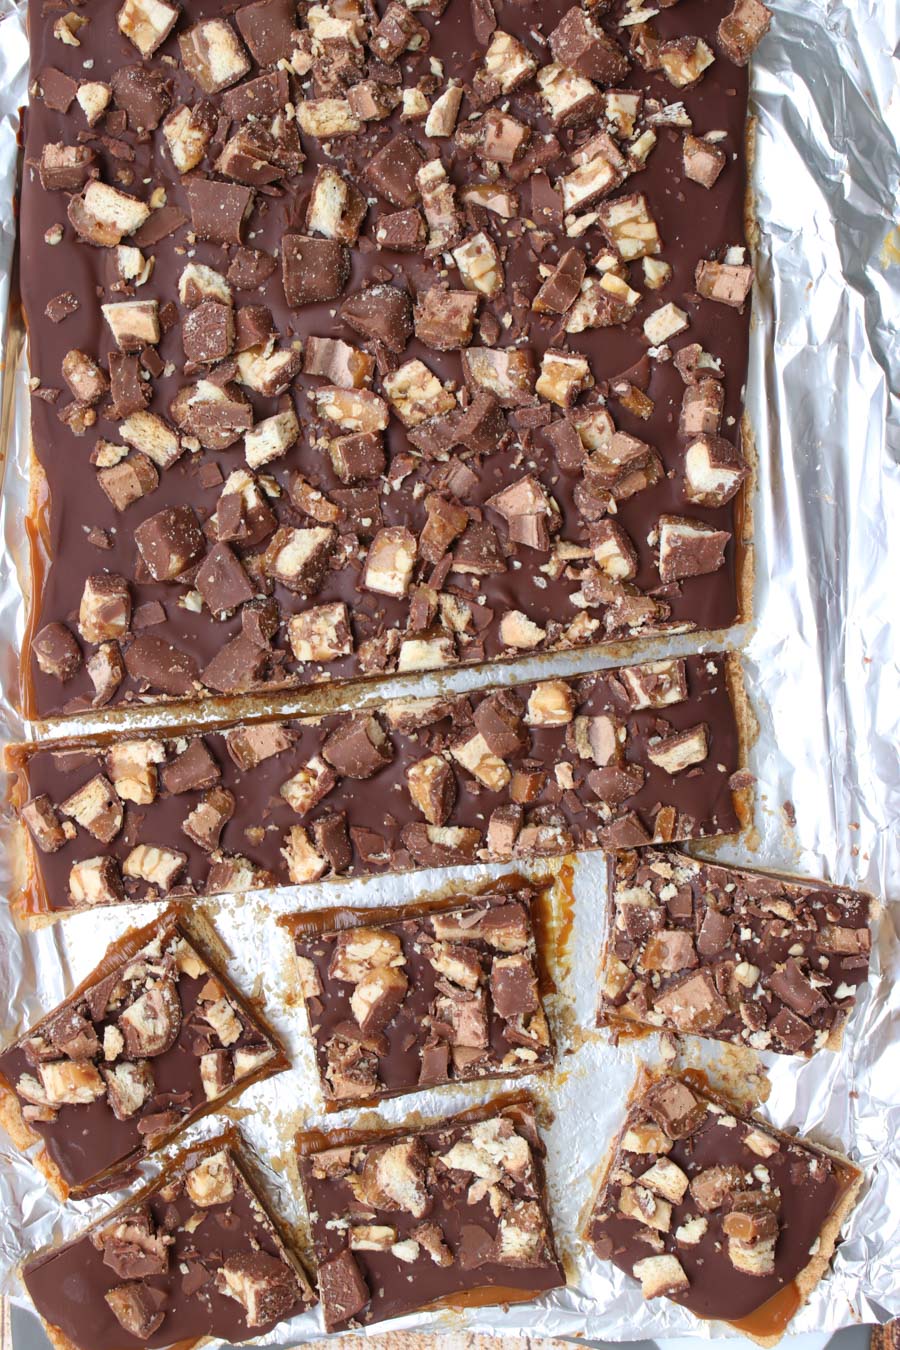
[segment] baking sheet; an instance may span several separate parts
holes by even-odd
[[[729,1085],[770,1086],[766,1115],[849,1152],[868,1174],[868,1185],[828,1278],[792,1325],[792,1331],[826,1330],[900,1314],[896,1253],[900,1247],[900,807],[898,650],[894,619],[900,568],[900,424],[897,323],[900,306],[900,111],[893,54],[900,40],[900,12],[878,1],[779,0],[771,32],[753,62],[751,105],[758,119],[754,182],[761,233],[747,402],[757,439],[755,618],[730,638],[741,650],[760,730],[749,761],[758,781],[754,831],[719,857],[817,874],[873,890],[885,901],[874,944],[872,979],[845,1034],[843,1053],[804,1063],[691,1043],[683,1053]],[[532,1305],[407,1317],[392,1329],[461,1329],[620,1339],[714,1333],[665,1299],[645,1305],[635,1284],[585,1250],[577,1237],[606,1141],[616,1128],[638,1056],[652,1061],[658,1048],[654,1037],[615,1049],[592,1025],[602,918],[602,859],[585,854],[572,864],[573,929],[555,953],[560,994],[550,1008],[562,1052],[556,1072],[535,1088],[544,1112],[552,1208],[571,1286]],[[265,1160],[276,1207],[302,1223],[290,1142],[295,1129],[325,1120],[301,1015],[284,1004],[291,959],[287,938],[273,921],[279,913],[336,903],[335,886],[266,892],[208,907],[234,958],[233,975],[246,993],[265,991],[267,1013],[288,1044],[295,1068],[243,1096],[235,1114]],[[5,548],[0,553],[0,734],[7,740],[38,735],[14,713],[16,655],[26,617],[16,569],[24,554],[27,449],[27,374],[19,357],[19,316],[7,306],[14,235],[17,106],[27,98],[23,6],[0,0],[0,295],[5,355],[1,406],[11,432],[0,515]],[[0,908],[0,985],[5,995],[4,1041],[19,1033],[92,968],[104,944],[150,913],[137,906],[78,916],[23,938]],[[22,1301],[15,1266],[31,1248],[75,1231],[109,1199],[59,1207],[31,1167],[0,1137],[0,1291]],[[391,903],[504,871],[495,866],[340,885],[340,900],[352,904]],[[444,677],[449,688],[613,665],[616,656],[581,654]],[[443,1114],[491,1094],[482,1083],[385,1102],[366,1122]],[[268,1343],[292,1346],[322,1334],[316,1310],[278,1329]],[[646,645],[645,654],[697,649],[697,637]],[[567,881],[554,892],[561,930],[572,905]],[[0,891],[11,883],[6,851],[0,857]],[[437,687],[437,676],[416,681],[417,693]],[[190,1132],[196,1137],[216,1129],[213,1117]],[[174,725],[176,709],[154,715]],[[328,1115],[329,1127],[351,1117]]]

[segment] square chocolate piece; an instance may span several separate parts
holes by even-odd
[[[227,726],[200,734],[72,741],[66,749],[24,748],[11,754],[20,772],[15,793],[31,875],[19,903],[30,916],[135,901],[246,891],[279,884],[305,885],[329,878],[561,855],[584,849],[620,850],[739,831],[747,804],[741,769],[743,726],[739,664],[729,655],[704,654],[620,667],[571,679],[556,678],[435,698],[394,699],[366,710]],[[316,639],[340,638],[346,615],[328,611]]]
[[[624,1125],[613,1143],[586,1234],[597,1255],[640,1281],[645,1298],[668,1297],[701,1319],[725,1322],[765,1347],[774,1345],[827,1270],[844,1221],[853,1206],[864,1177],[845,1157],[776,1129],[727,1100],[677,1076],[655,1077],[643,1070],[634,1086]]]
[[[749,611],[753,436],[744,408],[754,274],[747,192],[748,58],[772,17],[762,0],[628,6],[561,0],[494,6],[487,0],[387,0],[374,7],[267,0],[91,0],[88,24],[54,0],[27,0],[30,67],[19,234],[22,302],[28,325],[32,443],[50,507],[27,522],[40,540],[20,674],[23,712],[34,719],[214,695],[226,698],[501,661],[730,626]],[[204,526],[195,560],[166,575],[145,566],[134,537],[187,507]],[[221,567],[224,547],[233,583],[224,606],[199,581]],[[340,642],[315,631],[343,606]],[[271,605],[264,635],[253,618],[261,598]],[[118,598],[107,614],[100,577]]]
[[[607,932],[601,967],[598,1021],[602,1024],[642,1026],[708,1037],[761,1050],[808,1056],[823,1048],[837,1051],[859,987],[867,979],[871,941],[869,927],[871,896],[839,886],[698,860],[674,850],[650,848],[609,858]]]
[[[0,1054],[0,1119],[19,1150],[41,1145],[36,1161],[60,1197],[111,1189],[123,1183],[123,1173],[205,1114],[219,1109],[246,1087],[289,1066],[281,1045],[172,910],[155,922],[128,933],[110,948],[98,968],[60,1005]]]
[[[566,1283],[555,1249],[543,1175],[543,1148],[537,1131],[533,1103],[524,1097],[490,1104],[415,1132],[342,1133],[333,1139],[298,1140],[300,1175],[311,1219],[320,1297],[327,1332],[372,1324],[439,1303],[507,1303],[527,1301]]]
[[[168,1161],[161,1175],[70,1241],[37,1254],[23,1265],[22,1280],[56,1350],[128,1350],[137,1343],[184,1349],[208,1341],[238,1343],[268,1334],[280,1323],[312,1307],[315,1297],[297,1258],[284,1239],[255,1176],[256,1167],[238,1132],[231,1130]]]
[[[538,898],[533,891],[509,889],[460,900],[415,904],[385,914],[380,910],[341,911],[341,927],[334,929],[334,911],[302,912],[284,921],[294,936],[299,983],[315,1043],[321,1085],[330,1109],[339,1109],[447,1082],[524,1075],[548,1066],[553,1060],[552,1041],[541,999],[539,960],[531,918],[531,906]]]

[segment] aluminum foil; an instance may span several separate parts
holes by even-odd
[[[688,1042],[679,1055],[747,1098],[769,1091],[763,1111],[773,1122],[849,1152],[868,1179],[830,1273],[792,1324],[794,1333],[900,1316],[900,1016],[900,701],[896,595],[900,574],[900,349],[896,322],[900,309],[900,105],[892,56],[900,42],[900,10],[879,0],[774,0],[775,22],[752,64],[752,110],[758,120],[753,178],[760,229],[748,404],[759,454],[755,514],[756,583],[754,621],[728,637],[741,651],[760,732],[749,756],[757,781],[756,824],[740,845],[716,848],[718,858],[798,871],[869,889],[881,898],[871,977],[836,1056],[823,1053],[809,1063]],[[637,1285],[586,1250],[579,1236],[607,1143],[618,1125],[638,1057],[653,1062],[661,1052],[655,1037],[616,1048],[594,1028],[595,974],[603,921],[603,862],[587,853],[564,863],[554,891],[557,925],[552,954],[559,990],[549,1007],[561,1054],[557,1070],[534,1084],[545,1121],[551,1207],[570,1286],[532,1305],[402,1318],[391,1329],[511,1331],[608,1339],[723,1334],[663,1299],[644,1305]],[[303,1016],[285,1003],[292,956],[278,914],[335,903],[339,892],[332,886],[265,892],[207,907],[232,955],[232,974],[246,993],[264,993],[269,1017],[288,1045],[294,1068],[242,1095],[233,1113],[265,1163],[274,1206],[302,1229],[303,1215],[291,1145],[297,1128],[348,1123],[351,1113],[324,1115]],[[0,513],[0,737],[7,740],[60,735],[60,728],[24,726],[14,711],[16,656],[26,617],[21,589],[28,450],[27,373],[21,355],[21,321],[10,293],[17,155],[17,107],[28,100],[24,5],[0,0],[0,307],[4,352],[0,418],[8,446]],[[23,936],[0,906],[0,978],[5,1043],[58,1001],[93,966],[106,942],[149,916],[146,905],[82,915]],[[25,1303],[16,1266],[36,1246],[73,1234],[112,1203],[109,1197],[62,1207],[4,1136],[0,1141],[0,1292]],[[453,888],[501,870],[481,867],[341,885],[341,903],[377,905]],[[385,1103],[364,1122],[433,1118],[488,1097],[499,1083],[447,1088]],[[615,659],[582,653],[492,670],[500,681],[607,665]],[[279,1328],[268,1343],[289,1346],[320,1336],[320,1314],[315,1310]],[[12,888],[8,853],[0,849],[0,893]],[[473,672],[458,672],[441,683],[459,689],[478,682]],[[206,1136],[223,1122],[212,1116],[189,1133]],[[696,649],[697,639],[679,639],[665,650]],[[438,677],[425,677],[415,690],[429,693]],[[176,722],[172,707],[155,720]]]

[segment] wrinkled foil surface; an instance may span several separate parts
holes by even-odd
[[[870,890],[880,898],[871,974],[837,1056],[822,1052],[811,1062],[687,1042],[675,1063],[704,1066],[714,1083],[749,1094],[762,1083],[767,1118],[850,1154],[868,1179],[830,1273],[792,1324],[791,1332],[826,1331],[900,1315],[900,703],[897,597],[900,581],[900,112],[896,60],[900,37],[900,9],[884,0],[771,0],[775,20],[752,65],[751,111],[758,120],[753,180],[760,231],[747,404],[755,434],[759,470],[754,500],[756,579],[753,621],[728,636],[741,653],[759,731],[748,765],[758,780],[754,829],[738,844],[715,848],[717,858],[799,872]],[[644,1305],[637,1285],[587,1250],[579,1237],[608,1142],[617,1128],[638,1059],[659,1060],[655,1037],[614,1046],[594,1028],[595,978],[603,925],[604,867],[601,855],[585,853],[558,868],[550,955],[559,991],[548,1004],[560,1052],[555,1072],[532,1083],[545,1123],[551,1208],[570,1287],[530,1305],[413,1315],[390,1324],[392,1329],[500,1331],[614,1340],[724,1334],[663,1299]],[[230,1111],[266,1165],[273,1206],[302,1230],[303,1213],[291,1147],[296,1129],[352,1123],[352,1112],[324,1114],[303,1014],[288,1004],[292,952],[276,917],[300,908],[404,901],[503,872],[481,867],[255,894],[206,906],[231,954],[231,973],[246,994],[264,994],[266,1014],[289,1048],[294,1069],[245,1093]],[[18,108],[28,100],[24,4],[0,0],[0,334],[4,343],[0,419],[8,446],[0,511],[0,740],[48,739],[62,728],[25,726],[15,711],[17,657],[25,622],[28,389],[13,281]],[[7,1043],[58,1002],[95,965],[107,942],[150,916],[146,905],[82,914],[29,934],[17,932],[7,905],[0,905],[0,1037]],[[0,1292],[27,1305],[16,1268],[29,1251],[72,1234],[114,1202],[109,1196],[61,1207],[5,1135],[0,1138]],[[504,1089],[499,1082],[446,1088],[384,1103],[363,1122],[433,1119]],[[615,657],[581,654],[444,677],[444,689],[612,665]],[[278,1328],[266,1343],[292,1346],[322,1335],[317,1309]],[[0,894],[12,890],[9,818],[0,823]],[[697,638],[644,644],[641,656],[697,649]],[[172,708],[129,721],[176,724]],[[224,1121],[210,1116],[187,1138],[211,1135]],[[437,677],[425,677],[414,690],[433,693]]]

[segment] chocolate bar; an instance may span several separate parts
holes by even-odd
[[[702,1319],[725,1322],[764,1346],[774,1345],[828,1268],[842,1228],[864,1178],[849,1160],[815,1144],[777,1130],[723,1098],[677,1076],[652,1077],[643,1070],[635,1086],[623,1127],[613,1145],[586,1234],[597,1255],[640,1281],[645,1299],[667,1297]]]
[[[372,710],[274,722],[242,723],[218,731],[77,743],[19,753],[18,805],[32,842],[32,881],[23,902],[31,914],[56,914],[96,905],[314,882],[324,878],[555,855],[591,848],[618,849],[739,830],[746,775],[740,770],[743,716],[737,665],[720,654],[667,659],[566,680],[558,679],[446,697],[394,700]]]
[[[100,964],[67,999],[0,1054],[0,1120],[19,1149],[41,1145],[36,1162],[59,1195],[92,1193],[120,1186],[137,1163],[202,1116],[221,1107],[249,1085],[289,1067],[281,1045],[173,911],[143,928],[131,931],[110,947]]]
[[[534,891],[511,888],[468,898],[406,906],[386,914],[383,910],[340,911],[340,928],[335,928],[335,911],[302,912],[283,921],[294,938],[298,979],[315,1045],[320,1082],[329,1109],[363,1105],[391,1096],[452,1081],[519,1076],[547,1067],[554,1060],[551,1036],[541,999],[541,973],[531,918]]]
[[[599,1023],[622,1027],[638,1025],[709,1037],[757,1049],[808,1056],[821,1048],[838,1049],[859,988],[867,979],[870,950],[870,896],[843,887],[696,860],[674,850],[649,848],[640,852],[624,852],[610,858],[607,933],[600,974]]]
[[[32,382],[34,599],[23,671],[26,710],[41,717],[126,702],[225,695],[475,662],[732,623],[748,586],[743,554],[749,432],[742,415],[753,275],[747,240],[747,59],[771,18],[759,0],[615,10],[560,0],[528,0],[497,13],[469,0],[313,7],[300,16],[286,0],[251,0],[214,16],[197,0],[93,0],[90,12],[66,14],[30,0],[31,71],[20,223],[20,266]]]
[[[327,1332],[368,1325],[423,1308],[525,1302],[566,1283],[555,1249],[543,1178],[543,1149],[536,1126],[533,1104],[525,1097],[499,1100],[417,1132],[368,1133],[348,1131],[298,1142],[300,1175],[311,1220],[320,1300]]]
[[[299,1261],[284,1240],[254,1175],[255,1167],[235,1130],[192,1148],[166,1164],[161,1175],[72,1240],[31,1257],[22,1268],[23,1281],[55,1350],[127,1350],[136,1344],[185,1350],[209,1341],[239,1343],[271,1332],[278,1324],[307,1310],[316,1300]]]

